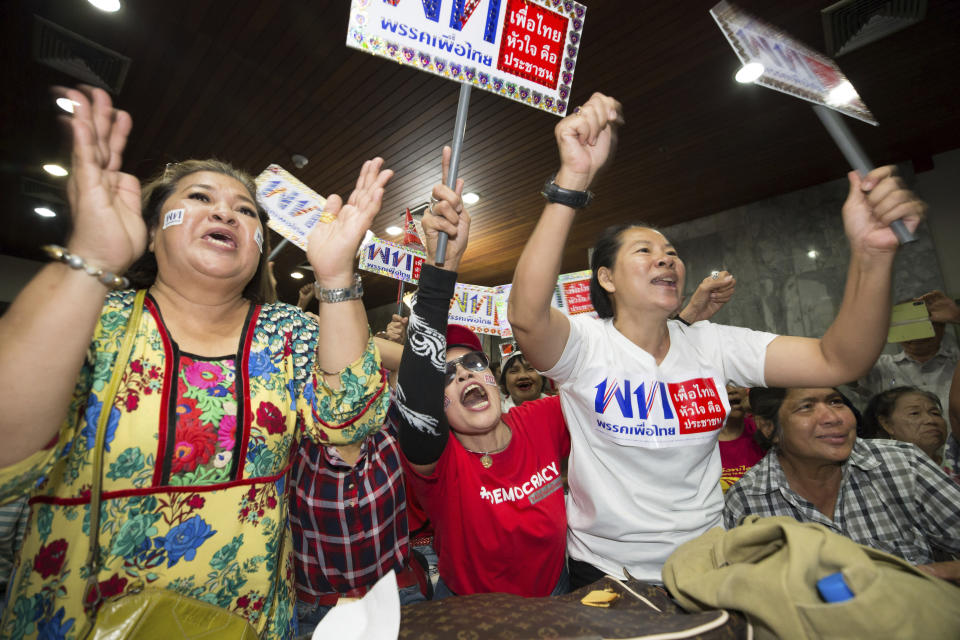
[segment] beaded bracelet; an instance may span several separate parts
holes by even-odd
[[[73,269],[85,271],[88,274],[97,278],[99,282],[112,289],[127,289],[130,285],[129,280],[125,277],[119,276],[111,272],[105,271],[101,268],[95,267],[85,262],[83,258],[70,253],[67,249],[61,246],[51,244],[42,247],[45,253],[52,259],[63,263]]]

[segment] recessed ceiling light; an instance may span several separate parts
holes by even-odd
[[[735,80],[740,83],[751,83],[760,78],[764,71],[764,67],[761,63],[752,62],[744,65],[739,69],[735,76]]]
[[[480,196],[474,192],[468,192],[462,196],[462,201],[466,204],[471,205],[476,203],[480,200]]]
[[[403,230],[401,227],[397,226],[389,226],[391,227],[387,227],[385,231],[387,234],[394,235],[400,234]]]
[[[56,100],[55,102],[58,107],[64,111],[73,114],[75,106],[79,106],[77,102],[68,98],[62,97]]]
[[[45,207],[35,207],[34,212],[43,217],[47,217],[49,218],[56,217],[56,212],[49,208]]]
[[[807,253],[808,258],[812,259],[816,259],[819,255],[818,251],[816,250],[809,250]]]
[[[291,272],[290,277],[294,279],[302,279],[304,278],[304,274],[298,271],[293,271],[295,272]]]
[[[49,174],[53,176],[59,177],[63,177],[68,175],[68,171],[64,168],[57,164],[51,163],[49,164],[45,164],[42,168]]]
[[[120,0],[88,0],[91,5],[102,11],[109,12],[117,12],[121,7]]]

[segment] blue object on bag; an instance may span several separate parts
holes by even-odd
[[[817,587],[822,599],[828,603],[845,601],[853,598],[854,594],[850,589],[845,580],[841,572],[828,575],[817,582]]]

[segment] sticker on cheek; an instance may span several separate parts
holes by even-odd
[[[181,208],[179,209],[175,209],[168,211],[164,214],[162,229],[165,229],[171,226],[183,224],[185,209]]]
[[[254,239],[258,247],[261,254],[263,253],[263,233],[259,228],[255,230]]]
[[[484,380],[485,384],[492,386],[497,386],[496,380],[492,374],[484,374]]]
[[[449,397],[445,396],[444,397],[444,409],[446,409],[448,408],[450,404],[450,400]]]

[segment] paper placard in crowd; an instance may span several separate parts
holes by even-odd
[[[448,318],[449,323],[463,325],[477,333],[500,335],[496,313],[496,288],[457,283],[454,294],[450,304],[450,310]]]
[[[416,0],[352,0],[346,42],[349,47],[442,77],[464,83],[560,116],[566,114],[586,12],[586,6],[571,0]]]
[[[495,305],[496,321],[499,331],[500,338],[510,338],[513,334],[507,316],[507,307],[512,283],[495,287]]]
[[[935,331],[929,315],[928,309],[923,300],[905,302],[892,307],[891,319],[887,342],[896,343],[912,340],[930,338],[935,336]]]
[[[375,585],[359,600],[340,604],[333,606],[316,627],[310,636],[311,640],[325,640],[329,638],[335,638],[339,640],[396,640],[399,635],[401,614],[397,583],[395,573],[391,570],[377,581]]]
[[[754,82],[767,87],[827,107],[873,125],[878,123],[852,85],[832,59],[795,40],[789,35],[726,1],[722,1],[713,7],[710,12],[742,63],[759,63],[763,65],[764,73]]]
[[[279,165],[271,164],[255,179],[258,201],[269,216],[268,226],[304,251],[307,249],[307,237],[317,221],[330,221],[334,217],[322,214],[326,200]]]
[[[590,286],[591,270],[585,270],[561,275],[558,279],[558,287],[562,301],[562,310],[569,315],[595,312],[590,297]]]
[[[371,241],[361,247],[359,267],[364,270],[407,282],[418,282],[423,262],[427,256],[425,252],[413,246],[406,246],[379,238],[373,237]]]

